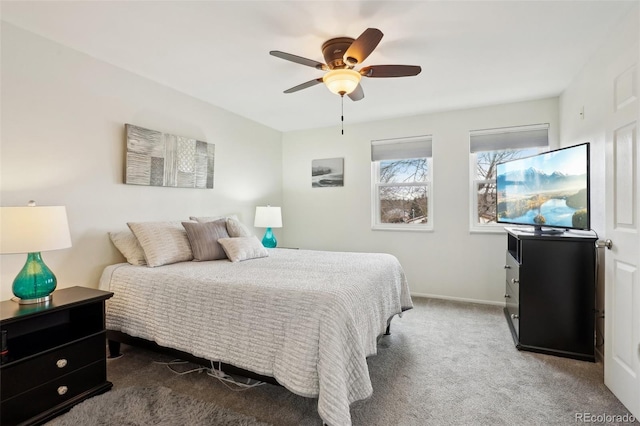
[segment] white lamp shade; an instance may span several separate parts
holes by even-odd
[[[282,227],[281,207],[261,206],[257,206],[256,211],[254,225],[255,227],[266,228],[278,228]]]
[[[360,73],[350,69],[333,69],[335,70],[328,71],[323,78],[325,84],[331,92],[338,94],[347,95],[354,91],[358,85],[361,79]]]
[[[19,253],[30,253],[60,249],[71,247],[71,240],[65,206],[31,206],[29,207],[0,207],[0,253],[4,254]]]

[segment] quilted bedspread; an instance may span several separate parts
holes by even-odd
[[[351,425],[350,403],[370,397],[372,390],[366,357],[376,353],[378,336],[384,332],[389,318],[413,307],[407,282],[399,261],[390,254],[270,249],[268,257],[234,263],[224,260],[201,262],[185,262],[153,268],[120,264],[108,266],[103,273],[99,288],[114,292],[114,297],[107,301],[106,320],[107,329],[119,331],[208,359],[231,364],[261,374],[273,377],[283,386],[299,395],[318,398],[318,413],[324,422],[332,426]]]

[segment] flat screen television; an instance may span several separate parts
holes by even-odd
[[[522,225],[531,226],[520,230],[538,233],[561,233],[567,229],[590,230],[590,147],[589,142],[577,145],[559,149],[527,157],[499,163],[496,170],[496,211],[498,223]]]

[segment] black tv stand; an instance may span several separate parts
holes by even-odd
[[[516,228],[505,228],[507,232],[505,315],[517,349],[591,361],[595,361],[595,244],[597,237],[593,231],[582,231],[568,230],[561,234],[537,234]]]

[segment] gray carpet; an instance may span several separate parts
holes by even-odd
[[[212,404],[187,396],[177,394],[170,389],[165,387],[144,388],[140,387],[127,387],[114,390],[87,400],[71,409],[72,410],[48,423],[47,426],[144,426],[148,425],[167,426],[185,425],[194,426],[270,426],[266,423],[260,422],[254,418],[232,412]]]
[[[405,313],[402,318],[394,318],[391,328],[392,334],[381,339],[376,356],[370,357],[368,361],[374,393],[369,399],[353,403],[351,411],[354,426],[490,425],[576,425],[576,415],[624,415],[629,413],[603,383],[603,367],[601,363],[593,363],[515,350],[511,335],[500,307],[430,299],[414,298],[415,309]],[[322,425],[317,410],[317,400],[298,396],[281,387],[266,385],[240,392],[231,391],[217,380],[202,373],[178,375],[153,361],[169,361],[167,357],[137,348],[123,346],[124,357],[108,361],[108,377],[117,389],[128,386],[167,387],[180,394],[212,403],[275,425]],[[590,424],[616,424],[610,422]]]

